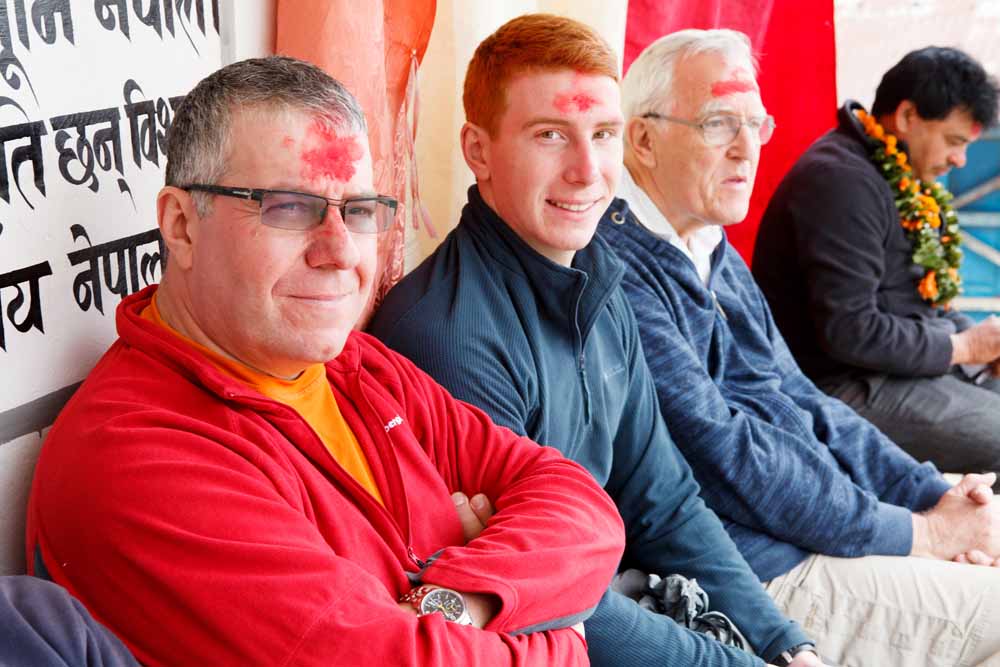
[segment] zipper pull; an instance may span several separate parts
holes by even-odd
[[[418,558],[411,546],[407,545],[407,554],[410,559],[418,568],[418,569],[423,570],[426,565],[420,558]]]
[[[716,294],[714,290],[710,290],[711,295],[716,308],[723,318],[728,321],[728,318],[726,314],[718,300]]]

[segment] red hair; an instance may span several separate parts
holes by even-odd
[[[498,129],[500,119],[506,109],[506,87],[513,78],[525,72],[559,69],[571,69],[584,74],[604,75],[618,81],[618,61],[614,52],[598,33],[591,28],[575,20],[550,14],[528,14],[513,19],[502,26],[478,46],[468,66],[464,83],[463,101],[467,121],[483,128],[493,137]]]

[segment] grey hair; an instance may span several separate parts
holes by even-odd
[[[231,137],[233,115],[248,110],[261,110],[274,113],[293,111],[303,112],[321,119],[338,129],[347,129],[360,133],[367,133],[366,119],[357,99],[339,82],[311,63],[284,56],[271,56],[240,61],[219,69],[199,82],[179,106],[168,131],[167,146],[166,185],[181,187],[193,184],[216,184],[225,172],[229,157],[231,141],[253,141],[252,137]],[[192,192],[199,215],[206,215],[209,210],[207,194]]]
[[[689,29],[665,35],[646,47],[631,65],[622,82],[622,107],[625,120],[661,109],[664,103],[670,99],[676,64],[683,59],[702,53],[720,53],[729,59],[747,61],[756,75],[758,63],[752,52],[750,40],[744,33],[727,29],[699,30]]]

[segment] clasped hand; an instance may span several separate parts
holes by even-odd
[[[1000,505],[991,488],[996,479],[996,473],[966,474],[960,482],[942,496],[938,503],[928,511],[914,515],[914,530],[912,555],[987,566],[1000,566]]]

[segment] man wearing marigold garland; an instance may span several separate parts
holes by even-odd
[[[838,127],[821,138],[798,160],[777,189],[764,216],[755,248],[753,273],[770,304],[776,322],[803,371],[824,391],[846,402],[917,459],[933,461],[941,470],[955,472],[1000,471],[1000,324],[993,316],[979,325],[947,305],[959,290],[960,237],[957,218],[948,204],[951,195],[935,181],[953,168],[965,166],[967,146],[997,120],[997,84],[970,56],[954,48],[927,47],[909,53],[882,77],[870,115],[851,100],[838,113]]]
[[[722,228],[745,218],[762,146],[775,131],[754,78],[755,66],[747,36],[728,30],[686,30],[660,38],[635,60],[623,81],[625,168],[618,194],[630,203],[625,219],[606,214],[597,235],[611,245],[628,268],[622,281],[636,318],[662,412],[675,441],[691,465],[707,504],[718,513],[738,548],[785,613],[802,623],[825,657],[839,664],[913,667],[999,664],[1000,630],[993,618],[1000,609],[1000,577],[995,569],[947,562],[953,559],[991,564],[1000,549],[1000,508],[992,506],[991,475],[968,475],[952,489],[931,464],[919,464],[843,403],[820,392],[796,366],[746,265],[727,243]]]

